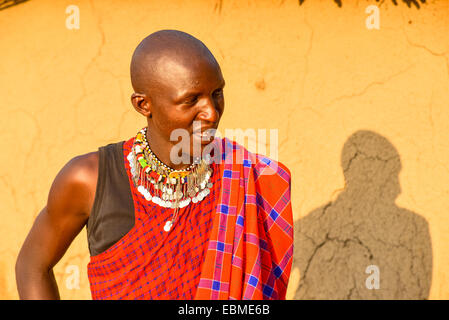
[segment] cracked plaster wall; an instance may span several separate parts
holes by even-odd
[[[95,150],[101,145],[129,138],[146,123],[132,108],[129,99],[131,92],[128,71],[132,51],[142,38],[153,31],[164,28],[180,29],[193,34],[205,42],[220,62],[226,81],[226,110],[219,128],[254,128],[279,129],[279,159],[290,168],[293,176],[292,198],[295,221],[295,259],[288,291],[288,299],[301,298],[416,298],[449,299],[449,129],[449,1],[429,1],[419,9],[385,1],[344,1],[341,9],[331,1],[307,1],[299,7],[298,1],[171,1],[69,1],[31,0],[0,12],[0,143],[2,152],[0,156],[0,299],[17,299],[14,272],[15,259],[22,243],[35,218],[45,203],[51,182],[61,167],[73,156]],[[54,270],[63,299],[90,299],[86,268],[89,257],[84,229]],[[65,29],[65,8],[72,3],[80,7],[80,30]],[[365,8],[370,4],[380,4],[380,30],[367,30]],[[380,290],[367,290],[365,286],[367,264],[377,264],[380,269]],[[66,284],[70,274],[65,269],[72,264],[80,269],[80,288],[69,290]]]

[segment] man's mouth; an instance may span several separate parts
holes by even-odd
[[[194,133],[194,135],[201,138],[208,139],[214,136],[209,132],[196,132],[198,133]]]
[[[210,142],[214,139],[215,135],[215,133],[214,129],[210,129],[202,132],[194,132],[193,135],[194,139],[198,141],[198,140],[201,141],[202,144],[206,144]]]

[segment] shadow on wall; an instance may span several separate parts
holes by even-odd
[[[425,2],[426,4],[426,0],[402,0],[402,2],[403,2],[410,8],[412,4],[418,9],[420,9],[420,3],[424,4]],[[337,7],[342,7],[343,1],[344,0],[332,0],[339,6]],[[394,5],[398,5],[398,0],[391,0]],[[306,1],[304,0],[297,0],[299,1],[299,5],[301,5]],[[380,5],[386,0],[376,0],[376,2],[380,2],[379,5]],[[349,0],[352,1],[354,0]]]
[[[293,268],[299,268],[301,277],[294,299],[427,299],[430,291],[432,269],[432,248],[427,221],[416,213],[397,206],[395,200],[401,191],[398,177],[401,167],[400,157],[393,145],[385,138],[371,131],[357,131],[346,142],[342,150],[341,163],[344,173],[346,186],[337,199],[315,210],[295,223],[295,248]]]

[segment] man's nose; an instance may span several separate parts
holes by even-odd
[[[213,99],[209,97],[204,99],[204,103],[201,107],[201,110],[199,114],[198,113],[198,118],[205,121],[212,122],[214,123],[218,121],[219,117],[219,113],[217,109],[216,103]]]

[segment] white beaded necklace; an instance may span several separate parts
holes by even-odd
[[[190,167],[184,170],[175,170],[162,163],[151,150],[146,139],[146,132],[147,128],[143,128],[137,135],[132,149],[127,157],[135,186],[145,199],[165,208],[173,208],[174,212],[172,218],[165,223],[164,231],[169,232],[176,219],[179,209],[189,205],[191,202],[196,203],[203,200],[209,193],[213,185],[210,181],[213,171],[210,165],[210,157],[206,159],[202,159],[197,163],[193,163]]]

